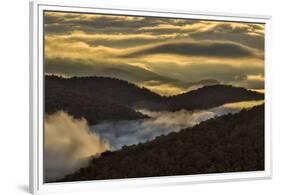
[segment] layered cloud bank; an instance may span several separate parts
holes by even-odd
[[[45,45],[46,67],[47,73],[59,74],[67,76],[90,76],[99,75],[126,79],[138,76],[138,80],[134,80],[134,83],[139,84],[153,80],[149,78],[151,72],[171,79],[177,79],[183,82],[193,82],[208,79],[215,79],[222,83],[245,87],[245,88],[262,90],[264,79],[264,24],[197,20],[122,16],[76,13],[45,12]],[[185,91],[179,85],[160,79],[156,80],[161,83],[156,90],[165,93],[179,93]],[[142,73],[146,76],[139,77],[139,69],[150,71]]]
[[[87,123],[85,119],[74,119],[73,117],[62,111],[60,111],[52,115],[47,115],[45,119],[45,124],[44,165],[44,177],[46,181],[50,181],[62,178],[65,175],[75,171],[87,162],[87,159],[91,156],[93,156],[103,152],[109,148],[109,144],[105,141],[101,140],[99,136],[91,132]]]
[[[187,42],[168,42],[154,45],[142,48],[136,50],[123,55],[125,57],[135,57],[148,55],[159,54],[171,54],[187,56],[191,56],[216,57],[221,58],[242,57],[240,58],[249,57],[258,57],[258,50],[250,49],[252,48],[233,42],[211,41],[201,41],[197,42],[193,41],[189,41]]]

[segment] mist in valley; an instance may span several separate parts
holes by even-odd
[[[93,126],[89,126],[88,122],[84,118],[80,119],[76,119],[64,111],[59,111],[51,115],[47,115],[45,121],[44,167],[45,173],[44,177],[46,182],[58,180],[62,178],[66,175],[72,173],[82,167],[87,165],[91,157],[98,157],[100,153],[110,150],[112,151],[121,149],[122,147],[145,142],[152,140],[158,136],[180,131],[182,129],[194,126],[205,120],[230,113],[236,113],[245,108],[249,108],[261,104],[265,101],[249,101],[226,104],[212,109],[197,111],[193,111],[181,110],[174,112],[163,111],[157,112],[144,109],[138,111],[150,117],[149,119],[146,119],[112,122],[113,121],[103,122]]]
[[[113,122],[111,121],[100,123],[91,127],[92,132],[96,133],[102,138],[106,140],[110,143],[111,150],[116,150],[120,149],[125,146],[146,142],[152,140],[156,137],[161,135],[165,135],[171,132],[177,132],[184,128],[193,127],[201,122],[212,118],[230,113],[238,113],[242,108],[246,109],[250,108],[254,106],[260,105],[265,101],[261,100],[256,101],[248,101],[232,103],[225,104],[221,106],[206,110],[193,111],[181,110],[175,112],[161,111],[152,111],[144,109],[138,111],[150,117],[149,119],[134,120],[126,121],[121,121]]]

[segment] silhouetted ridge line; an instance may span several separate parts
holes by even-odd
[[[227,103],[243,101],[264,99],[264,95],[257,92],[250,91],[243,88],[223,85],[218,85],[206,86],[193,91],[192,91],[175,96],[166,97],[158,95],[143,87],[141,88],[134,84],[118,79],[103,77],[79,77],[65,78],[54,76],[45,76],[45,106],[46,112],[50,114],[60,110],[64,110],[76,117],[84,117],[88,120],[90,124],[94,124],[103,120],[129,120],[142,119],[148,117],[134,110],[139,109],[147,109],[157,111],[176,111],[182,109],[191,110],[212,108]]]
[[[248,90],[244,88],[240,87],[235,87],[228,85],[213,85],[211,86],[206,86],[189,92],[174,96],[172,96],[168,99],[169,109],[175,111],[175,110],[184,109],[190,110],[199,109],[206,109],[216,107],[226,103],[230,103],[242,101],[257,100],[264,99],[264,94]]]

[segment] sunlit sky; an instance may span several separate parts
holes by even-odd
[[[228,84],[262,91],[264,87],[264,24],[183,19],[120,16],[77,13],[55,12],[46,11],[44,18],[45,46],[45,59],[46,73],[59,75],[67,77],[78,76],[105,76],[118,78],[132,82],[140,86],[144,86],[160,94],[167,95],[172,95],[188,91],[192,83],[204,80],[216,80],[223,84]]]

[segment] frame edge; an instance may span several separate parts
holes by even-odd
[[[30,118],[29,121],[29,129],[30,133],[29,138],[29,162],[29,192],[33,194],[37,194],[42,191],[38,173],[39,169],[38,164],[38,140],[39,138],[37,133],[38,121],[38,91],[38,74],[39,74],[37,66],[38,42],[37,43],[38,33],[37,29],[38,27],[37,8],[41,5],[42,1],[32,0],[29,3],[29,74],[30,72],[29,81],[29,106],[30,104],[29,111]],[[209,15],[237,17],[247,18],[247,16],[251,18],[258,18],[266,20],[266,24],[268,27],[266,38],[266,43],[267,45],[272,43],[272,33],[270,32],[272,28],[272,16],[250,15],[222,13],[208,12],[191,11],[175,10],[167,10],[159,9],[158,11],[163,12],[172,12],[186,14],[205,15]],[[272,143],[269,144],[269,149],[270,153],[269,158],[269,168],[263,177],[252,178],[244,179],[229,179],[223,180],[217,179],[209,181],[204,181],[194,182],[195,183],[211,183],[233,181],[253,180],[266,179],[272,179],[273,175],[272,168],[273,159],[272,150]],[[266,62],[267,68],[267,77],[273,73],[268,70],[272,64],[271,60],[272,56],[271,56],[270,52],[267,52],[267,58]],[[137,9],[123,7],[122,9],[127,9],[131,11],[149,11],[149,9],[145,8],[135,8]],[[269,112],[271,112],[272,106],[272,98],[268,97]],[[269,139],[271,143],[272,141],[272,128],[269,124]],[[271,82],[267,80],[267,94],[272,86]],[[105,9],[109,9],[114,8],[109,6],[95,6]],[[55,6],[60,5],[60,3],[50,2],[49,5]],[[271,119],[272,114],[267,112],[269,118],[269,122],[271,125]],[[193,182],[184,182],[184,184],[192,184]],[[150,9],[150,11],[157,11],[156,9]],[[75,7],[77,5],[71,5],[71,7]],[[270,91],[268,95],[272,96]],[[93,7],[96,5],[88,5]],[[85,6],[82,2],[80,4]],[[117,6],[115,9],[119,9]],[[172,185],[176,185],[174,182]],[[268,49],[268,45],[266,48]]]
[[[38,96],[37,86],[36,81],[37,83],[36,66],[36,57],[37,53],[36,40],[37,34],[36,30],[37,22],[36,24],[37,19],[36,17],[37,11],[36,9],[38,4],[37,4],[36,0],[30,0],[29,3],[29,192],[32,194],[36,194],[39,192],[38,185],[38,152],[37,148],[38,138],[36,133],[37,115],[37,106],[38,108],[37,101]]]

